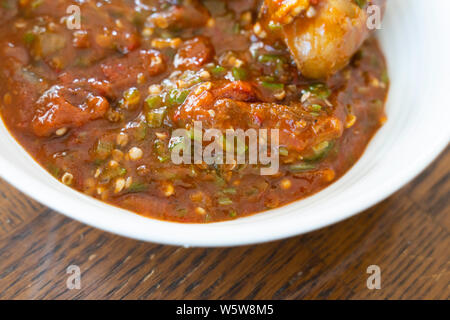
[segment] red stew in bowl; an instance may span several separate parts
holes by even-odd
[[[385,61],[376,39],[363,27],[358,31],[354,25],[373,1],[336,0],[263,1],[245,0],[122,0],[86,0],[71,10],[72,0],[1,0],[0,8],[0,113],[11,134],[42,166],[63,183],[81,192],[106,202],[152,218],[181,222],[212,222],[234,219],[285,205],[315,193],[337,180],[358,160],[370,140],[385,120],[384,106],[389,86]],[[193,130],[194,122],[201,122],[203,129],[213,128],[223,132],[229,129],[279,129],[279,169],[272,175],[260,175],[261,164],[240,163],[210,164],[204,162],[176,164],[170,158],[175,143],[171,134],[177,129]],[[341,21],[342,29],[331,28],[331,15],[344,13],[329,8],[336,2],[349,7]],[[248,146],[235,152],[248,153]],[[315,27],[324,27],[320,34]]]

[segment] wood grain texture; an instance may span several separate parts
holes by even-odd
[[[265,244],[234,248],[204,249],[189,249],[145,243],[123,238],[97,230],[57,214],[25,196],[4,182],[0,182],[0,299],[449,299],[450,295],[450,178],[450,147],[423,174],[387,200],[361,214],[335,225],[301,236]],[[66,285],[67,277],[66,270],[69,265],[79,265],[82,275],[81,290],[69,290]],[[369,265],[378,265],[381,269],[381,290],[368,290],[366,284],[368,276],[366,270]]]

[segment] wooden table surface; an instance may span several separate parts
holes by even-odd
[[[189,249],[139,242],[100,231],[58,214],[23,195],[5,182],[0,181],[0,299],[230,299],[448,299],[450,291],[450,178],[450,147],[426,171],[411,183],[382,203],[348,220],[315,232],[285,240],[265,244],[233,248],[205,249]],[[367,268],[371,265],[378,265],[381,271],[381,290],[367,289]],[[71,265],[79,266],[81,273],[81,289],[69,290],[67,286],[67,268]]]

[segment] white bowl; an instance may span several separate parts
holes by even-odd
[[[447,95],[450,91],[450,47],[447,33],[450,29],[450,0],[389,0],[386,14],[379,37],[388,62],[391,86],[387,107],[388,121],[372,140],[362,158],[348,173],[335,183],[318,194],[284,207],[234,221],[209,224],[182,224],[148,219],[127,211],[113,207],[77,192],[61,184],[37,164],[8,133],[4,126],[0,123],[0,173],[2,177],[28,195],[48,206],[72,218],[104,230],[136,239],[167,244],[190,246],[226,246],[251,244],[289,237],[317,229],[347,218],[370,207],[389,196],[420,173],[448,144],[450,136],[450,108]]]

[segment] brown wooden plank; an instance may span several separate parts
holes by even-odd
[[[435,161],[429,168],[403,190],[409,198],[422,208],[426,212],[432,216],[438,223],[446,227],[449,232],[450,230],[450,208],[449,204],[450,194],[450,148],[447,148],[446,152],[442,154],[439,161]]]

